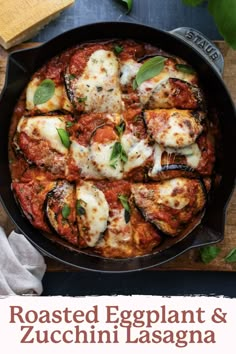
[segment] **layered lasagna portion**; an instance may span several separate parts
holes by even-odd
[[[46,235],[53,234],[65,245],[79,251],[94,253],[109,258],[124,258],[138,256],[161,250],[167,238],[183,237],[199,223],[205,209],[215,162],[215,129],[208,111],[206,101],[195,69],[183,60],[145,43],[138,43],[131,40],[111,40],[111,41],[78,45],[53,58],[32,76],[14,111],[10,134],[10,166],[12,177],[12,189],[23,214],[33,226],[41,230]]]

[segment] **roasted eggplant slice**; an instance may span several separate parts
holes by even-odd
[[[76,216],[75,207],[76,203],[75,192],[75,187],[74,185],[62,180],[57,183],[56,187],[49,192],[47,196],[45,208],[47,218],[51,226],[61,237],[65,239],[70,243],[76,245],[78,244],[78,232],[76,222]]]
[[[123,148],[118,135],[116,133],[113,127],[109,125],[105,125],[96,129],[93,135],[90,142],[90,153],[91,159],[94,165],[101,175],[106,178],[117,179],[121,179],[123,176],[123,165],[127,160],[127,155]]]
[[[154,110],[145,111],[144,115],[148,130],[153,139],[158,143],[166,147],[175,148],[182,148],[190,145],[194,143],[199,135],[203,130],[203,126],[201,123],[205,117],[205,113],[201,112],[189,110],[165,109],[158,109]]]
[[[35,179],[27,183],[17,182],[12,182],[12,189],[16,198],[17,202],[20,204],[22,212],[31,223],[35,227],[41,230],[49,232],[50,230],[46,221],[45,222],[44,205],[47,194],[51,189],[55,187],[56,182],[44,180],[39,180]]]
[[[134,250],[132,246],[133,244],[133,229],[130,220],[131,215],[131,211],[129,203],[130,189],[130,183],[125,181],[115,181],[111,182],[102,181],[97,183],[100,189],[103,190],[104,194],[109,205],[109,215],[107,228],[102,239],[99,242],[96,247],[96,250],[105,257],[127,257],[132,256]]]
[[[120,140],[123,148],[127,156],[127,160],[124,164],[124,177],[130,177],[134,178],[138,174],[143,176],[145,172],[145,168],[149,163],[149,159],[153,153],[153,147],[149,143],[149,139],[146,130],[145,123],[142,116],[141,110],[138,109],[134,110],[129,110],[124,113],[125,123],[125,128],[121,134]]]
[[[210,176],[213,171],[215,159],[215,151],[214,142],[209,134],[202,133],[195,143],[190,145],[183,148],[176,149],[172,148],[164,147],[158,144],[154,144],[154,152],[152,158],[152,168],[149,170],[148,175],[151,179],[158,180],[165,176],[173,177],[173,174],[169,174],[169,172],[176,169],[180,171],[190,172],[194,172],[203,176]]]
[[[36,77],[28,84],[26,91],[26,106],[27,110],[40,112],[45,113],[61,110],[69,112],[73,112],[73,107],[71,103],[68,98],[64,84],[56,84],[53,80],[45,78],[45,80],[42,80]],[[48,85],[44,91],[45,93],[46,89],[48,93],[50,93],[49,89],[52,90],[51,95],[45,96],[44,100],[41,99],[43,103],[35,103],[35,97],[41,88],[45,82],[45,87],[48,82],[51,86],[50,89]]]
[[[69,96],[77,110],[81,112],[112,112],[117,113],[123,111],[123,105],[119,83],[119,65],[118,60],[113,51],[102,49],[98,49],[91,54],[89,58],[84,54],[84,56],[81,54],[79,59],[70,59],[74,62],[70,66],[70,71],[73,66],[74,73],[77,71],[75,67],[81,68],[81,62],[86,62],[83,72],[71,78],[72,73],[69,71],[66,78],[67,90]]]
[[[170,78],[156,86],[152,93],[152,94],[146,106],[149,109],[166,108],[189,109],[199,109],[203,108],[203,95],[199,87],[182,80],[173,78]]]
[[[22,117],[19,122],[17,127],[16,144],[27,160],[41,168],[49,171],[60,177],[65,175],[66,161],[70,142],[68,134],[66,130],[66,121],[64,116],[37,116],[33,117]]]
[[[203,183],[198,179],[190,179],[181,177],[163,181],[159,183],[151,184],[132,184],[132,192],[135,203],[144,216],[146,220],[152,223],[163,232],[173,237],[179,235],[196,216],[203,211],[206,201],[206,192]]]
[[[132,204],[131,222],[133,229],[133,239],[135,247],[138,249],[141,254],[144,253],[149,253],[156,247],[161,243],[162,238],[160,234],[160,233],[154,225],[150,223],[147,223],[137,208],[133,205]]]
[[[103,192],[99,189],[91,182],[83,181],[78,184],[76,190],[76,209],[78,226],[80,233],[80,247],[94,247],[97,243],[100,237],[107,227],[108,218],[109,214],[109,206],[107,202]]]

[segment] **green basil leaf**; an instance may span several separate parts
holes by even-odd
[[[205,1],[206,0],[183,0],[183,3],[186,5],[196,6],[199,5]]]
[[[236,248],[233,248],[225,258],[225,260],[227,263],[231,263],[236,262]]]
[[[157,56],[148,60],[140,67],[138,72],[133,83],[133,88],[140,86],[143,82],[152,78],[156,76],[162,71],[164,67],[164,63],[166,59],[166,58],[159,56]]]
[[[128,13],[132,10],[133,2],[133,0],[120,0],[125,3],[126,3],[128,9]]]
[[[208,7],[209,11],[213,17],[217,27],[219,31],[226,41],[232,48],[236,50],[236,1],[234,0],[209,0]]]
[[[69,136],[66,130],[65,130],[61,128],[57,128],[57,131],[63,145],[67,148],[71,147],[70,146],[70,141]]]
[[[74,122],[69,121],[67,122],[66,123],[66,127],[69,128],[73,126],[74,124]]]
[[[205,246],[200,249],[200,256],[203,263],[207,264],[209,263],[216,258],[219,253],[220,253],[221,249],[219,247],[215,246]]]
[[[65,203],[62,209],[62,215],[64,219],[67,219],[69,217],[70,213],[70,207],[66,204]]]
[[[128,197],[124,195],[120,194],[118,197],[118,198],[120,201],[125,210],[129,213],[130,213],[130,207],[128,201]]]
[[[37,105],[42,104],[48,101],[54,94],[55,90],[55,86],[54,82],[50,79],[46,79],[42,81],[35,91],[33,99],[34,105]]]
[[[86,210],[85,210],[84,206],[86,206],[86,203],[81,199],[80,199],[76,201],[76,211],[77,215],[80,215],[81,216],[86,214]]]
[[[120,156],[122,149],[121,143],[119,142],[115,142],[115,144],[113,146],[110,158],[110,162],[111,161],[118,158]]]
[[[123,148],[122,149],[120,155],[121,162],[122,160],[124,163],[128,161],[128,157],[127,154]]]
[[[108,165],[114,169],[116,169],[118,160],[116,160],[118,159],[114,160]]]
[[[85,102],[87,100],[87,96],[83,97],[78,97],[78,102],[81,103]]]
[[[121,136],[125,129],[125,123],[123,120],[120,124],[115,127],[116,130],[119,136]]]
[[[119,54],[124,50],[122,46],[116,45],[114,48],[114,53],[118,55]]]
[[[176,64],[175,67],[178,71],[180,71],[184,73],[191,74],[195,74],[196,72],[191,66],[184,64]]]

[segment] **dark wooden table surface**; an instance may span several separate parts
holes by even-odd
[[[127,16],[125,6],[121,5],[122,2],[118,0],[75,0],[74,6],[64,11],[61,15],[42,30],[33,40],[43,42],[69,29],[88,23],[106,21],[119,21],[140,22],[164,30],[170,30],[178,27],[185,26],[193,27],[201,31],[211,39],[221,39],[212,18],[207,11],[206,4],[194,8],[183,5],[182,0],[133,0],[133,9]]]

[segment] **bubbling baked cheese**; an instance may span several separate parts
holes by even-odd
[[[107,258],[131,258],[159,251],[165,246],[165,240],[181,239],[200,222],[207,204],[207,194],[210,189],[215,160],[215,141],[217,128],[214,124],[196,71],[182,59],[166,54],[162,57],[163,67],[147,76],[148,60],[157,56],[157,48],[145,43],[117,39],[104,42],[84,43],[68,49],[46,63],[33,75],[15,108],[10,130],[9,147],[11,164],[12,190],[25,216],[32,225],[41,230],[45,237],[51,235],[54,240],[75,251]],[[141,82],[137,82],[139,75],[143,76]]]

